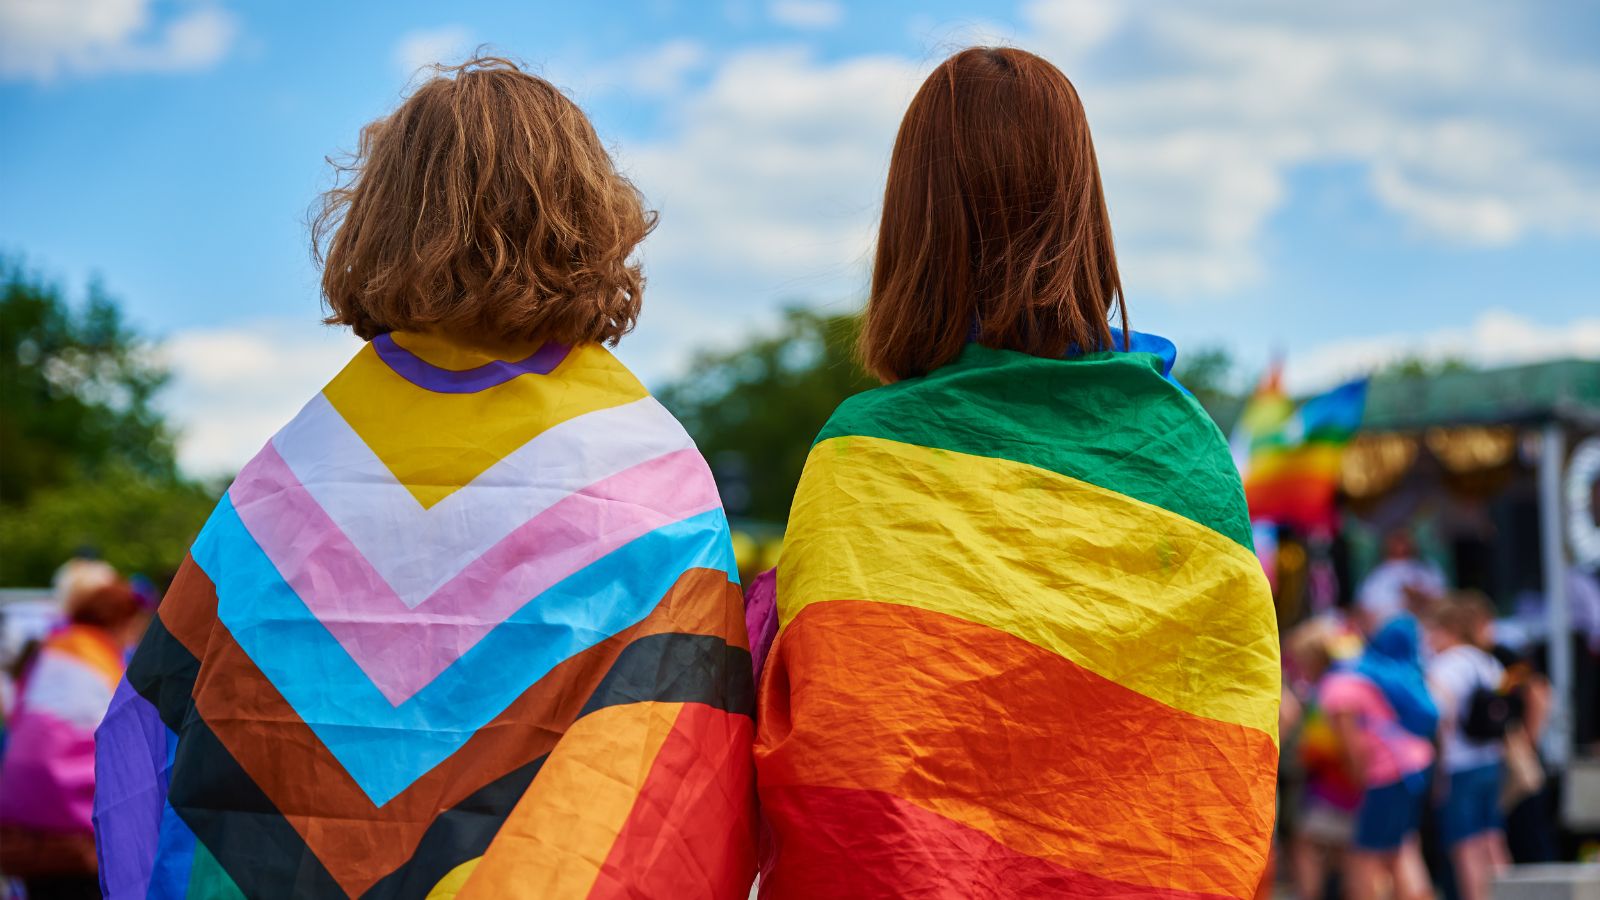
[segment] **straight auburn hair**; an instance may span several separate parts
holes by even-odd
[[[435,330],[494,342],[541,339],[564,343],[615,342],[632,328],[640,309],[644,279],[632,254],[657,221],[631,182],[618,172],[584,112],[552,85],[503,58],[478,56],[457,67],[441,66],[390,115],[365,126],[353,161],[333,164],[347,180],[324,193],[312,224],[313,255],[324,267],[321,286],[331,312],[326,323],[344,325],[368,340],[384,332]]]
[[[859,346],[865,367],[885,382],[923,375],[953,360],[969,341],[1044,357],[1111,348],[1110,315],[1117,312],[1124,333],[1128,327],[1108,212],[1085,111],[1073,85],[1054,65],[1033,54],[1010,48],[974,47],[951,56],[928,77],[912,101],[899,130],[890,162],[870,292]]]

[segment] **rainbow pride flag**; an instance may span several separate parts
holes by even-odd
[[[1171,360],[1148,352],[1090,354],[1058,361],[969,345],[957,361],[927,376],[872,390],[845,402],[815,440],[796,496],[778,570],[779,631],[762,676],[756,757],[760,797],[769,837],[761,865],[764,898],[1040,896],[1145,897],[1252,897],[1266,865],[1274,808],[1280,668],[1273,601],[1254,555],[1241,487],[1222,436],[1198,404],[1166,376]]]
[[[1368,384],[1366,379],[1353,381],[1306,400],[1297,409],[1281,386],[1281,368],[1275,365],[1247,405],[1234,435],[1235,457],[1239,459],[1251,518],[1289,525],[1306,532],[1333,529],[1337,524],[1336,494],[1339,486],[1343,452],[1362,421]]]
[[[100,727],[96,812],[104,885],[110,897],[745,897],[755,868],[752,664],[727,525],[709,468],[680,426],[603,347],[543,346],[516,360],[500,359],[419,334],[374,339],[243,469],[200,534]]]

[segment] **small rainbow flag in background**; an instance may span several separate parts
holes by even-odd
[[[1363,419],[1368,379],[1355,380],[1304,401],[1297,409],[1282,387],[1282,363],[1274,363],[1242,414],[1232,440],[1234,456],[1243,477],[1251,519],[1269,520],[1308,532],[1331,529],[1337,525],[1335,499],[1339,483],[1343,452]]]

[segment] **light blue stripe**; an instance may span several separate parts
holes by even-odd
[[[242,523],[226,495],[193,545],[192,556],[217,587],[219,617],[239,644],[375,804],[382,805],[451,754],[557,664],[647,617],[685,570],[701,567],[736,573],[725,514],[718,509],[660,528],[623,546],[540,594],[494,629],[421,691],[396,708],[390,704],[279,574]],[[416,648],[401,642],[391,652],[404,655]]]

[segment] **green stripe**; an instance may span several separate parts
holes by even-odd
[[[246,900],[244,894],[203,843],[197,841],[185,900]],[[263,847],[262,853],[270,852],[269,848]]]
[[[1029,464],[1078,479],[1169,510],[1218,532],[1251,549],[1250,523],[1239,477],[1220,431],[1196,401],[1161,376],[1159,359],[1143,353],[1096,353],[1061,361],[971,345],[952,363],[928,375],[875,389],[845,400],[824,427],[816,442],[845,435],[862,435]]]

